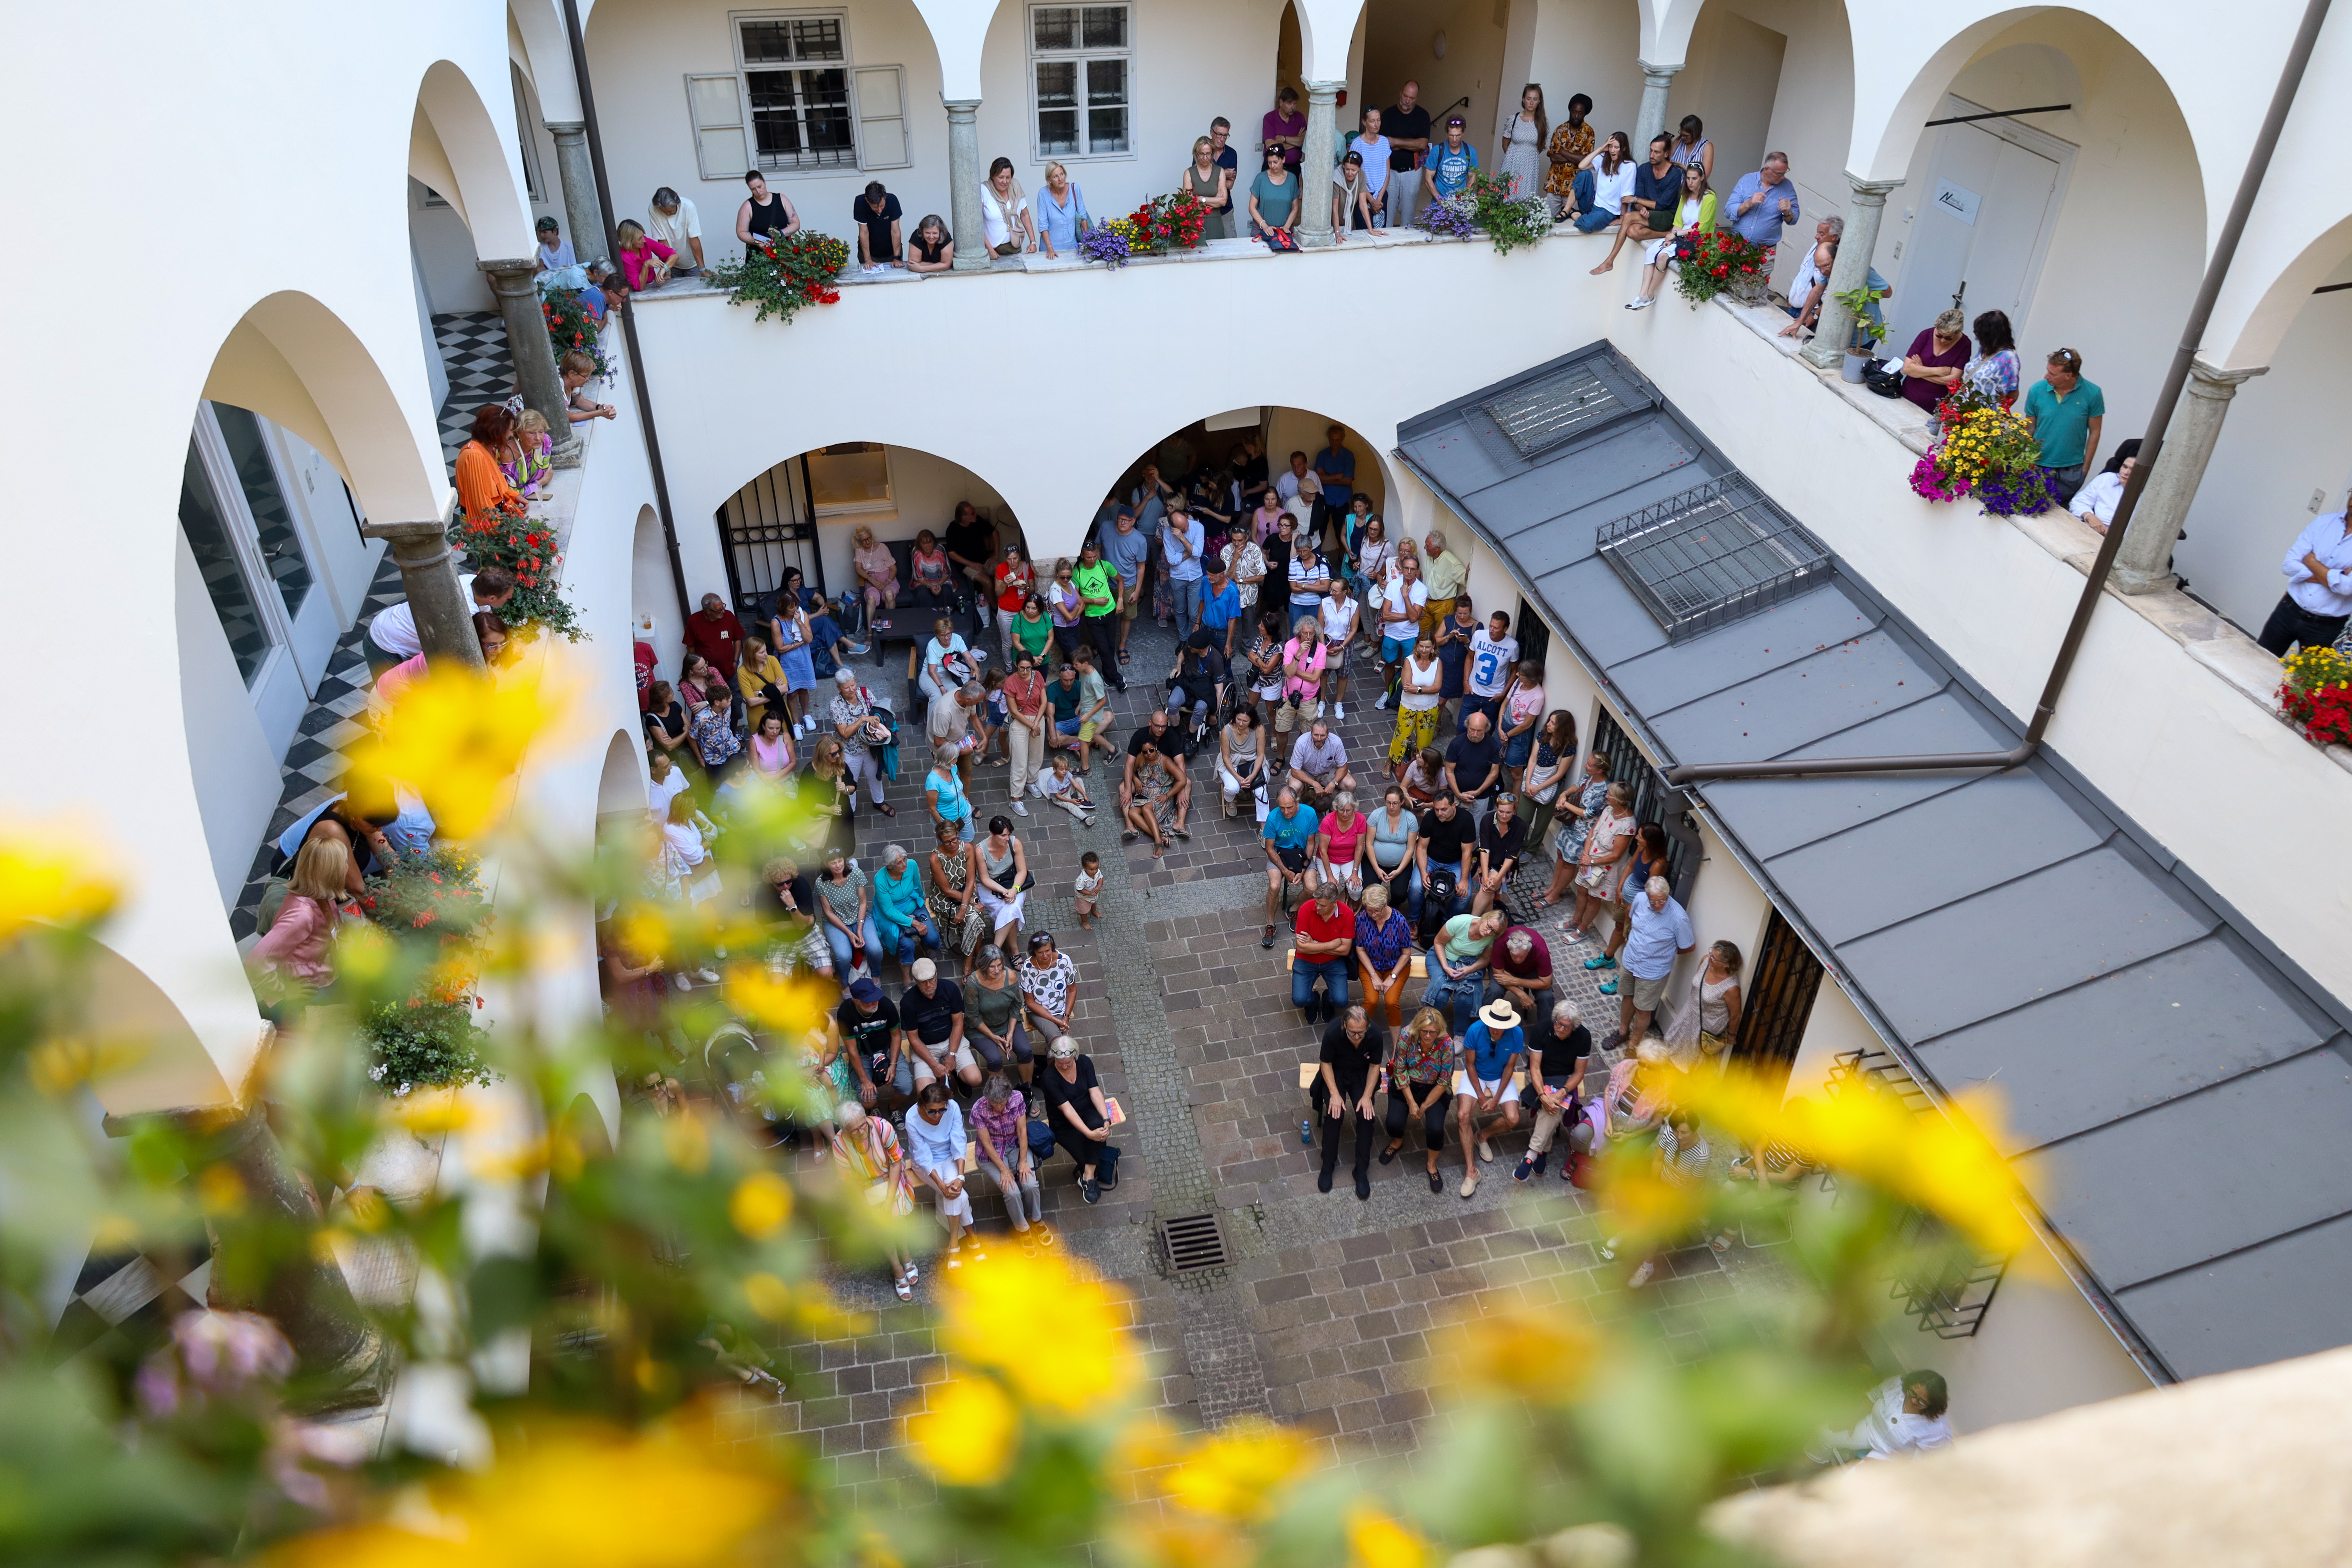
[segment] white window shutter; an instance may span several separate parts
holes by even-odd
[[[862,167],[869,171],[911,167],[911,151],[906,127],[902,67],[893,66],[856,68],[854,88]]]
[[[751,165],[740,89],[736,74],[688,74],[686,82],[701,177],[706,181],[734,181]]]

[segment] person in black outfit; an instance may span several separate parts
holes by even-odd
[[[1527,837],[1527,824],[1518,817],[1516,796],[1500,794],[1479,826],[1475,841],[1475,866],[1472,913],[1482,913],[1498,903],[1523,854]]]
[[[1360,1005],[1350,1006],[1325,1030],[1319,1054],[1319,1069],[1310,1092],[1323,1144],[1318,1190],[1330,1192],[1339,1153],[1339,1140],[1351,1108],[1355,1115],[1353,1173],[1356,1196],[1367,1201],[1371,1192],[1369,1173],[1375,1132],[1383,1123],[1374,1108],[1375,1069],[1387,1055],[1384,1033],[1370,1025],[1366,1009]]]
[[[1513,1174],[1521,1183],[1544,1173],[1550,1144],[1563,1121],[1574,1121],[1591,1047],[1591,1039],[1572,1002],[1561,1001],[1550,1008],[1548,1017],[1529,1021],[1526,1036],[1529,1050],[1530,1094],[1535,1100],[1533,1130],[1528,1152]],[[1570,1179],[1574,1163],[1564,1154],[1562,1178]]]
[[[871,181],[854,204],[852,221],[859,226],[858,262],[866,267],[892,265],[900,261],[903,250],[901,243],[903,210],[898,197],[888,193],[881,181]]]
[[[1100,1190],[1116,1187],[1119,1149],[1108,1142],[1109,1125],[1098,1078],[1090,1058],[1080,1054],[1075,1042],[1066,1036],[1055,1041],[1048,1052],[1049,1070],[1036,1075],[1048,1111],[1046,1119],[1057,1143],[1069,1151],[1079,1170],[1082,1199],[1089,1205],[1099,1203]]]
[[[983,626],[992,623],[993,605],[993,572],[999,552],[999,533],[993,525],[981,519],[973,503],[960,500],[945,532],[943,545],[956,571],[971,585],[979,620]]]
[[[899,996],[898,1005],[908,1050],[914,1061],[908,1074],[948,1082],[957,1068],[970,1064],[971,1058],[963,1038],[965,1026],[963,996],[958,984],[940,977],[933,960],[919,957],[909,971],[912,982]]]
[[[781,241],[797,232],[802,226],[796,209],[783,193],[770,194],[763,174],[754,169],[744,175],[748,192],[747,199],[739,208],[737,225],[738,239],[749,246],[757,236]]]
[[[1417,928],[1417,938],[1424,947],[1444,921],[1468,910],[1472,891],[1469,860],[1475,843],[1476,824],[1451,791],[1440,794],[1428,812],[1421,816],[1422,842],[1419,847],[1424,905]],[[1453,891],[1441,900],[1437,874],[1443,872]]]
[[[1180,715],[1188,703],[1194,709],[1194,734],[1206,724],[1209,715],[1217,710],[1229,671],[1223,654],[1215,647],[1213,635],[1202,626],[1191,633],[1171,672],[1168,712]]]
[[[910,1099],[913,1091],[911,1063],[903,1047],[903,1035],[899,1012],[871,978],[856,981],[835,1015],[857,1077],[859,1101],[868,1108],[891,1109],[885,1100],[900,1100]]]

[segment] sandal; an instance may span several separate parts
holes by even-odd
[[[895,808],[887,803],[877,803],[872,808],[887,817],[896,818],[897,814]]]
[[[895,1291],[900,1300],[911,1302],[914,1297],[913,1287],[905,1278],[894,1281]]]

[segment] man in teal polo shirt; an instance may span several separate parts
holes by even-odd
[[[1307,886],[1310,848],[1318,828],[1318,813],[1301,804],[1297,791],[1286,785],[1280,790],[1261,832],[1267,862],[1266,921],[1261,948],[1273,947],[1285,883]]]
[[[1082,631],[1094,649],[1100,672],[1120,691],[1126,691],[1126,683],[1118,660],[1115,616],[1118,608],[1119,588],[1118,575],[1101,560],[1095,541],[1089,538],[1083,546],[1079,563],[1073,572],[1073,581],[1082,598]]]
[[[2099,448],[2105,409],[2103,389],[2081,377],[2082,356],[2072,349],[2061,348],[2049,355],[2045,378],[2031,386],[2024,399],[2023,417],[2032,429],[2040,447],[2037,462],[2060,506],[2065,506],[2081,488]]]

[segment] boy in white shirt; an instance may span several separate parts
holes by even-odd
[[[1084,826],[1091,826],[1095,824],[1094,805],[1082,784],[1072,771],[1072,758],[1067,751],[1057,751],[1053,754],[1051,771],[1036,778],[1032,787],[1038,797],[1066,809]]]

